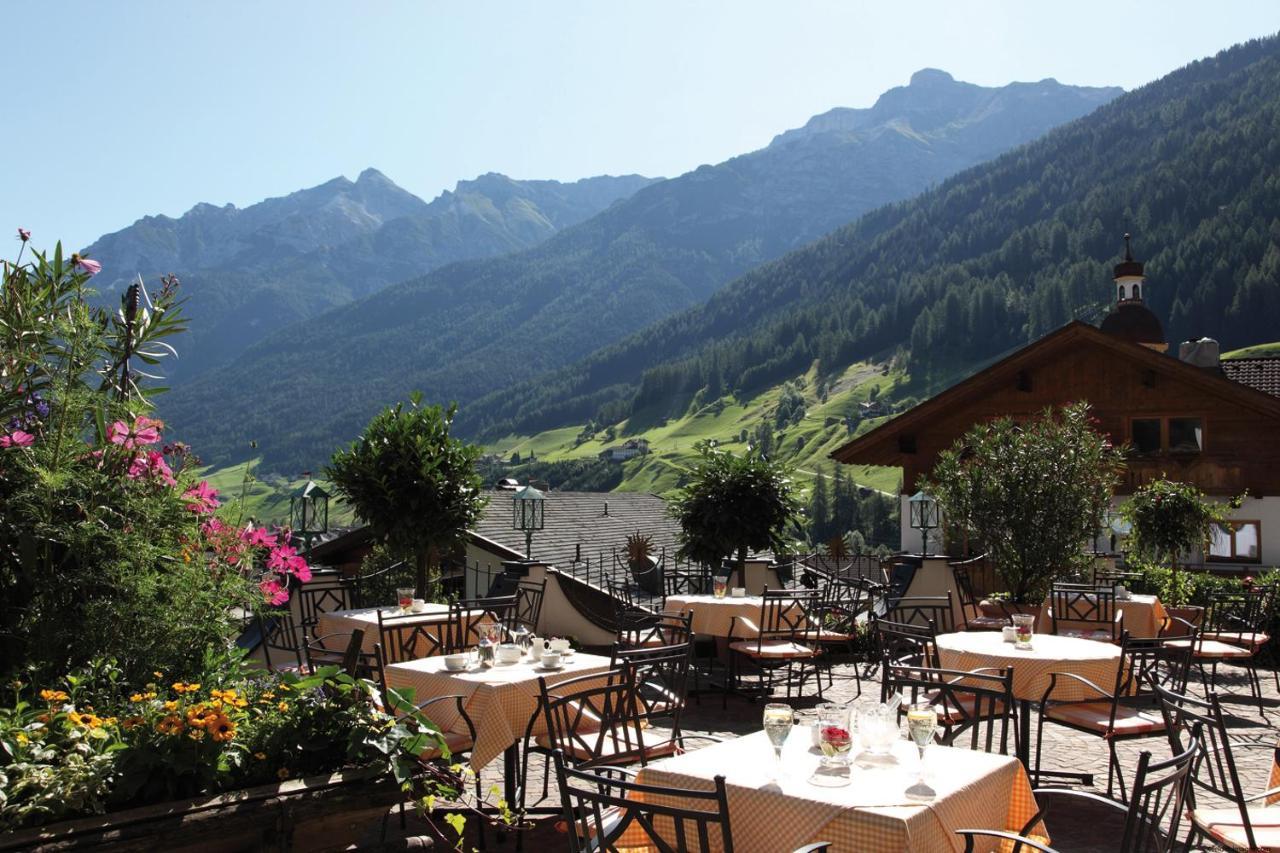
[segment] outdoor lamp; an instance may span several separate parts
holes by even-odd
[[[922,555],[928,556],[928,531],[938,527],[938,513],[936,500],[922,490],[913,495],[908,501],[909,507],[909,523],[912,528],[919,529],[922,534]]]
[[[531,544],[534,531],[544,529],[544,512],[545,498],[544,494],[530,485],[526,485],[515,493],[513,500],[513,529],[523,531],[526,539],[526,559],[531,559]]]
[[[320,485],[310,478],[310,472],[303,472],[308,479],[305,484],[290,496],[290,509],[291,527],[294,534],[302,536],[306,553],[309,559],[312,537],[328,533],[328,509],[329,495]]]

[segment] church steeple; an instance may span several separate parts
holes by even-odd
[[[1116,302],[1112,311],[1101,324],[1102,331],[1113,336],[1162,352],[1167,351],[1168,345],[1164,338],[1163,328],[1159,320],[1144,304],[1146,284],[1143,264],[1133,258],[1130,234],[1125,233],[1125,258],[1114,267]]]

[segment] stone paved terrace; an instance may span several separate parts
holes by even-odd
[[[1219,691],[1240,694],[1226,704],[1236,738],[1252,740],[1269,745],[1275,742],[1280,715],[1280,695],[1270,671],[1260,670],[1264,695],[1265,719],[1258,714],[1257,706],[1247,699],[1247,685],[1242,677],[1236,677],[1228,666],[1219,671]],[[1058,726],[1045,726],[1043,768],[1095,774],[1095,793],[1105,794],[1107,770],[1107,751],[1103,740],[1077,733]],[[683,723],[687,734],[712,734],[726,739],[759,730],[762,704],[731,696],[724,711],[719,693],[711,693],[691,702]],[[1245,792],[1251,795],[1265,791],[1271,769],[1271,751],[1267,749],[1247,749],[1238,754],[1238,767]],[[1095,837],[1091,825],[1064,827],[1057,823],[1054,828],[1057,843],[1070,850],[1110,853],[1116,849],[1113,837]],[[562,822],[555,816],[542,816],[525,840],[524,848],[530,852],[568,850]],[[1122,765],[1130,773],[1143,749],[1152,751],[1158,759],[1169,756],[1167,743],[1162,736],[1123,742],[1119,745]],[[828,701],[853,701],[857,693],[851,665],[836,665],[834,689],[825,690]],[[539,796],[542,766],[536,757],[530,771],[531,796]],[[501,784],[500,761],[493,762],[481,776],[486,785]],[[514,850],[515,846],[509,839],[501,843],[490,834],[488,840],[490,850]],[[819,701],[814,697],[791,701],[798,711],[813,708]],[[864,697],[878,696],[878,682],[864,681]],[[537,806],[558,806],[553,778],[551,797]],[[1198,694],[1199,686],[1193,675],[1192,692]]]

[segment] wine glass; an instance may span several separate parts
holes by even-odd
[[[774,749],[776,761],[775,768],[780,768],[782,760],[782,749],[794,724],[794,713],[792,708],[784,703],[770,703],[765,706],[763,714],[763,727]],[[777,769],[773,777],[777,779]]]
[[[919,751],[918,781],[905,791],[908,797],[922,799],[933,799],[937,794],[925,781],[924,757],[927,747],[932,741],[936,732],[938,721],[936,709],[926,701],[909,706],[908,712],[908,732],[911,739],[916,745]]]

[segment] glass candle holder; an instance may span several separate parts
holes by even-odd
[[[1029,614],[1015,614],[1011,618],[1016,634],[1015,648],[1026,650],[1032,648],[1032,641],[1034,630],[1035,615]]]

